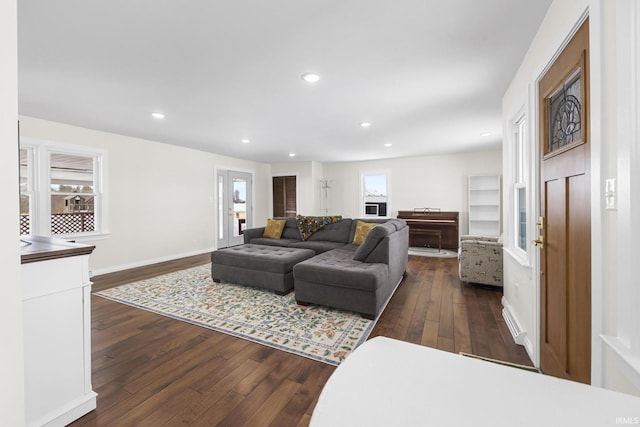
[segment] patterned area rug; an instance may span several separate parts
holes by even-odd
[[[358,346],[366,340],[374,325],[374,321],[367,320],[356,314],[317,306],[299,306],[295,301],[293,291],[284,297],[265,290],[225,283],[214,283],[211,278],[211,268],[208,264],[94,293],[95,295],[248,340],[333,365],[337,365]]]

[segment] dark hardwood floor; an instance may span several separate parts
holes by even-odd
[[[206,426],[307,426],[320,392],[335,367],[101,298],[92,295],[92,381],[94,390],[98,393],[98,408],[75,422],[71,426],[174,426],[183,425]],[[407,274],[369,337],[381,335],[453,352],[464,352],[520,364],[532,365],[523,348],[515,344],[501,316],[501,289],[462,284],[457,277],[457,259],[430,258],[410,256]],[[209,255],[95,277],[94,291],[209,262]]]

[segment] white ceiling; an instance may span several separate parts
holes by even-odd
[[[499,147],[502,139],[501,100],[551,0],[111,0],[100,2],[83,0],[22,0],[18,1],[19,26],[19,113],[25,115],[263,162],[287,162],[289,152],[296,153],[295,161],[347,161],[486,150]],[[321,74],[321,81],[310,86],[299,77],[309,70]],[[164,112],[164,120],[152,119],[151,112]],[[373,122],[367,130],[358,125],[363,121]],[[249,137],[249,145],[239,142]]]

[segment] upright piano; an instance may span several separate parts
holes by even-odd
[[[428,247],[432,248],[458,250],[459,228],[459,212],[437,210],[426,208],[418,208],[411,211],[399,211],[397,218],[405,219],[409,227],[409,246],[414,247]]]

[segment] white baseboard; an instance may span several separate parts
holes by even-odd
[[[533,346],[526,331],[521,326],[521,325],[505,297],[503,295],[501,302],[503,306],[502,315],[513,338],[516,343],[523,346],[527,352],[531,360],[536,360],[533,356]]]
[[[86,395],[80,396],[62,407],[56,408],[52,411],[34,420],[29,420],[29,414],[27,414],[27,427],[50,427],[65,426],[80,418],[91,411],[96,409],[97,405],[97,395],[94,391],[90,391]]]
[[[100,269],[90,270],[90,277],[121,271],[129,269],[147,266],[163,262],[171,261],[192,256],[200,255],[213,252],[215,248],[212,248],[180,254],[178,254],[141,261]]]
[[[615,355],[614,364],[623,375],[628,380],[640,391],[640,357],[639,357],[631,351],[629,343],[624,341],[619,337],[615,336],[599,335],[602,340]]]

